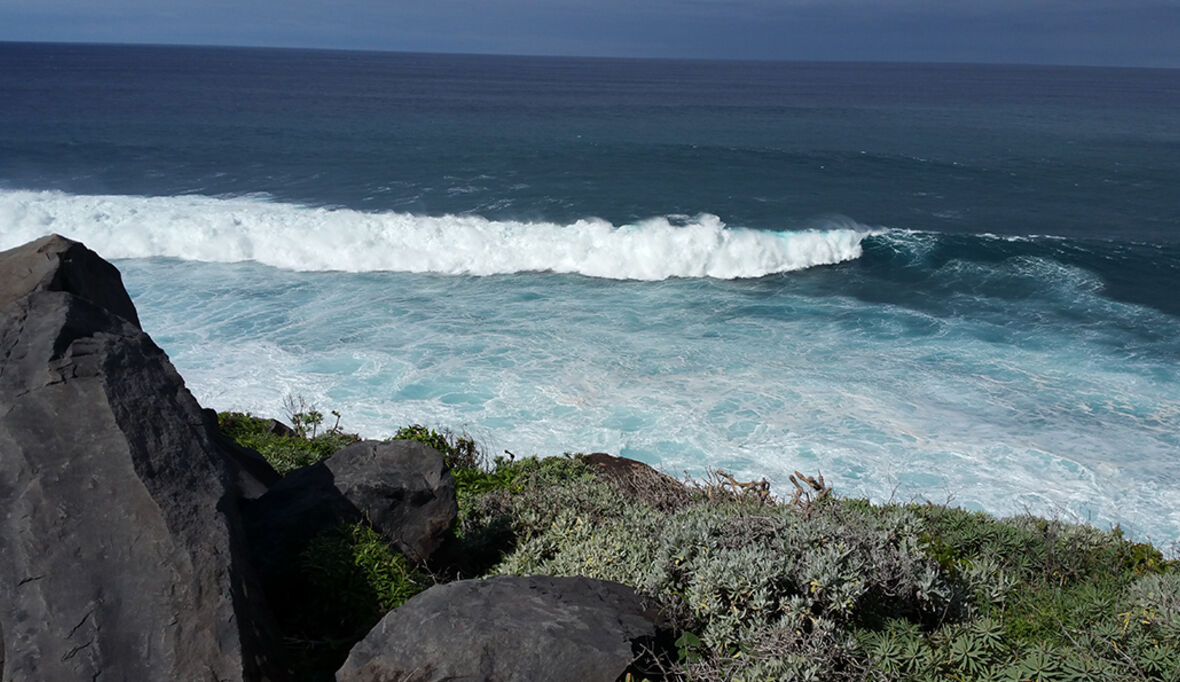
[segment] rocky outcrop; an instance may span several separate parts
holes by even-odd
[[[646,503],[658,509],[669,511],[681,508],[691,502],[692,496],[688,487],[682,482],[658,471],[646,464],[633,459],[598,452],[584,456],[584,461],[591,465],[593,471],[603,479],[613,484],[630,499]]]
[[[333,476],[335,486],[372,526],[411,560],[424,561],[439,547],[456,520],[458,511],[454,479],[445,465],[443,457],[438,451],[423,443],[411,440],[384,441],[363,441],[349,445],[327,459],[324,464]]]
[[[299,597],[283,591],[301,549],[320,531],[343,522],[367,522],[413,561],[425,561],[440,546],[458,516],[454,481],[438,451],[416,441],[356,442],[323,461],[282,478],[258,455],[219,434],[215,413],[200,408],[161,349],[144,333],[117,270],[82,245],[53,235],[0,255],[0,680],[283,681],[280,641],[264,593],[290,601]],[[340,680],[614,680],[634,661],[636,648],[657,635],[656,621],[629,587],[586,578],[502,577],[435,586],[390,614],[352,651]]]
[[[442,455],[432,448],[418,441],[401,440],[397,441],[361,441],[350,445],[323,461],[290,473],[260,498],[249,505],[247,513],[253,549],[265,576],[280,575],[292,563],[307,541],[317,533],[337,524],[365,521],[413,561],[424,561],[437,549],[456,520],[457,506],[454,480],[445,465]]]
[[[4,680],[254,680],[278,677],[268,616],[246,550],[237,499],[241,487],[266,488],[218,444],[209,422],[162,351],[144,333],[116,270],[83,246],[56,236],[0,254],[0,516],[0,644]]]
[[[646,612],[633,589],[613,582],[575,577],[566,578],[501,576],[483,580],[465,580],[432,587],[388,614],[353,650],[336,676],[337,682],[425,682],[453,680],[497,682],[543,680],[550,682],[615,682],[636,658],[635,649],[658,634],[654,614]]]
[[[136,310],[122,283],[121,275],[115,267],[82,244],[57,235],[50,235],[12,250],[0,252],[0,309],[34,292],[47,291],[58,291],[72,294],[132,323],[138,329],[140,325]]]

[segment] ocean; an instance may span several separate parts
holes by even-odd
[[[380,438],[411,422],[469,433],[494,455],[606,451],[698,477],[714,466],[790,493],[789,472],[823,473],[839,494],[883,501],[935,501],[1006,515],[1029,512],[1111,528],[1167,545],[1180,535],[1180,70],[929,64],[775,63],[549,58],[254,49],[0,43],[0,250],[53,231],[82,241],[119,266],[143,322],[204,406],[281,416],[289,394],[341,413],[341,427]]]

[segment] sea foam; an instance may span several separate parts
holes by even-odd
[[[310,274],[259,266],[138,259],[119,263],[144,327],[170,356],[203,406],[282,416],[284,395],[297,395],[344,414],[344,428],[378,438],[413,422],[465,431],[492,453],[556,455],[566,451],[612,452],[695,477],[718,467],[744,480],[766,477],[780,494],[789,495],[792,471],[822,472],[842,497],[944,501],[1001,514],[1037,513],[1109,526],[1119,522],[1134,538],[1180,539],[1180,509],[1166,501],[1180,496],[1180,387],[1173,339],[1180,338],[1180,321],[1153,310],[1112,301],[1084,286],[1070,296],[970,297],[948,307],[893,304],[899,288],[938,292],[941,283],[872,280],[871,296],[849,295],[872,267],[737,282],[680,278],[658,283],[522,274],[483,279],[402,273]],[[1037,278],[1026,261],[998,265],[1016,282]],[[971,278],[970,268],[952,260],[930,280]],[[866,239],[866,259],[880,240]]]
[[[84,242],[109,259],[165,257],[212,262],[252,261],[289,270],[366,272],[375,271],[485,275],[535,271],[570,273],[610,279],[659,280],[676,277],[751,278],[851,260],[861,256],[861,241],[871,230],[848,220],[823,230],[772,231],[727,227],[718,216],[704,214],[681,221],[661,216],[622,226],[598,219],[584,219],[566,225],[546,222],[496,221],[473,215],[422,216],[392,212],[370,213],[348,209],[309,207],[271,202],[259,197],[219,198],[200,196],[145,197],[133,196],[80,196],[56,192],[0,191],[0,248],[9,248],[53,231]]]

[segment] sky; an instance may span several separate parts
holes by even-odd
[[[433,52],[674,58],[1027,63],[1180,67],[1180,0],[0,0],[0,40],[17,41],[239,45]]]

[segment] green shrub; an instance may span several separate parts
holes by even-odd
[[[431,583],[426,577],[414,571],[407,560],[388,545],[375,530],[363,523],[335,527],[315,537],[300,554],[300,570],[314,592],[330,597],[320,605],[321,615],[326,621],[343,623],[360,620],[375,620],[427,587]]]
[[[737,499],[704,500],[669,513],[633,501],[583,468],[581,475],[550,478],[539,488],[532,487],[545,478],[527,480],[519,491],[500,501],[513,521],[520,543],[496,570],[501,573],[583,575],[627,583],[651,597],[676,627],[699,640],[698,660],[682,661],[684,673],[694,678],[805,679],[824,671],[851,667],[857,645],[851,634],[855,622],[883,619],[885,614],[904,614],[931,621],[953,607],[954,592],[917,541],[917,517],[900,509],[876,515],[826,502],[804,508]]]
[[[333,454],[342,448],[361,439],[358,435],[346,433],[334,428],[310,437],[295,435],[291,436],[272,433],[268,430],[269,420],[256,417],[248,413],[222,412],[218,414],[218,424],[222,433],[242,446],[259,452],[279,474],[284,475],[295,469],[315,463]]]
[[[388,612],[432,584],[430,578],[416,571],[403,556],[397,553],[367,524],[345,524],[326,530],[310,540],[283,581],[286,598],[274,604],[280,625],[286,636],[299,679],[308,680],[330,680],[334,671],[342,664],[349,650]]]
[[[485,463],[485,456],[472,439],[465,435],[458,436],[448,431],[439,432],[418,424],[399,428],[399,430],[387,440],[416,440],[432,447],[443,455],[445,463],[452,472],[465,469],[480,469]]]
[[[503,490],[511,488],[520,476],[521,472],[518,468],[504,465],[502,460],[498,460],[490,471],[474,468],[452,469],[452,474],[455,480],[458,493],[461,497],[468,498],[480,495],[496,490]]]
[[[933,505],[874,505],[864,501],[831,499],[801,507],[732,497],[702,498],[680,509],[660,510],[631,499],[574,459],[532,461],[506,485],[472,497],[467,532],[496,520],[513,533],[511,547],[494,573],[582,575],[624,582],[647,595],[680,633],[672,653],[677,673],[686,679],[945,680],[1169,680],[1178,661],[1177,569],[1150,546],[1130,544],[1118,533],[1026,516],[1007,519]]]
[[[1180,568],[1150,545],[1131,542],[1120,533],[1026,515],[1007,519],[931,504],[881,505],[829,496],[803,505],[787,505],[739,490],[698,485],[675,505],[651,506],[599,477],[579,456],[488,460],[470,439],[412,424],[393,436],[418,440],[441,451],[455,479],[461,517],[455,534],[431,569],[452,578],[496,573],[582,575],[626,583],[645,595],[675,629],[657,666],[675,680],[1139,680],[1180,682]],[[300,669],[326,680],[353,643],[386,611],[429,583],[365,526],[345,526],[319,536],[304,549],[290,579],[290,593],[302,596],[281,608],[284,628],[305,658]],[[224,412],[218,420],[226,434],[264,454],[281,472],[316,461],[357,438],[333,428],[321,433],[315,414],[301,421],[309,438],[267,434],[264,419]]]
[[[501,561],[515,546],[519,535],[530,533],[531,524],[543,523],[538,517],[517,517],[513,510],[533,506],[514,504],[513,500],[542,494],[546,491],[558,489],[555,482],[594,477],[586,465],[576,458],[569,457],[538,459],[533,457],[513,460],[498,457],[490,470],[468,468],[454,470],[459,510],[459,517],[454,539],[441,549],[433,568],[454,577],[473,577],[485,574]]]

